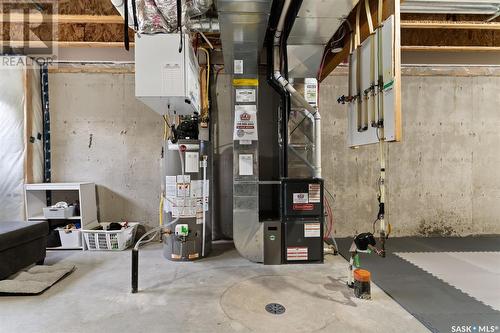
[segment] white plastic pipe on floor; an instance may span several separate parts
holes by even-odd
[[[314,117],[314,151],[313,172],[313,176],[320,179],[322,174],[321,161],[321,119],[319,110],[314,107],[310,104],[307,101],[282,75],[280,71],[280,43],[287,13],[289,9],[292,0],[285,0],[281,14],[278,23],[274,38],[274,59],[273,70],[275,79],[281,84],[302,107]]]

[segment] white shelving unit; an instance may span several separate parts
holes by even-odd
[[[43,214],[43,208],[47,206],[47,192],[50,191],[52,198],[52,203],[64,201],[70,204],[78,200],[80,208],[80,215],[67,218],[67,220],[80,220],[81,225],[81,229],[92,229],[98,226],[95,184],[83,182],[81,183],[49,183],[25,184],[25,197],[26,219],[29,221],[40,221],[47,220]],[[85,242],[83,238],[83,233],[81,233],[82,241],[82,247],[74,248],[70,248],[58,247],[49,249],[80,249],[85,250]]]

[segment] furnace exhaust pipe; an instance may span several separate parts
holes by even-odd
[[[274,37],[273,49],[274,57],[273,66],[274,78],[282,87],[288,91],[293,98],[312,115],[314,116],[314,150],[313,173],[314,178],[321,178],[322,174],[321,161],[321,119],[319,110],[312,106],[288,81],[281,73],[280,64],[281,54],[280,49],[280,45],[286,17],[292,0],[285,0]],[[289,138],[283,138],[286,140]],[[286,45],[286,39],[285,42],[285,47]]]

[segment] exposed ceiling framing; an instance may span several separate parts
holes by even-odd
[[[123,22],[110,0],[53,0],[58,3],[56,13],[45,13],[44,22],[54,22],[57,26],[57,33],[52,34],[50,27],[51,23],[41,23],[42,15],[35,9],[34,5],[28,2],[17,9],[29,9],[29,14],[13,13],[7,5],[0,5],[0,47],[21,43],[28,38],[25,32],[26,22],[31,22],[29,25],[32,32],[28,35],[30,40],[46,40],[55,41],[60,48],[120,48],[123,41]],[[415,52],[419,51],[434,52],[500,52],[500,18],[496,18],[491,22],[487,22],[492,14],[440,14],[418,13],[401,13],[401,43],[403,52]],[[327,54],[324,73],[328,73],[330,69],[345,60],[348,51],[346,47],[338,56]],[[219,34],[208,34],[208,38],[218,46]],[[387,4],[384,8],[390,8],[390,4],[397,0],[384,0]],[[362,34],[367,34],[368,29],[366,25],[362,27]],[[370,0],[375,9],[377,0]],[[42,2],[41,6],[45,8],[49,6]],[[129,34],[133,41],[133,33]]]
[[[496,53],[500,56],[500,17],[490,21],[493,13],[489,12],[484,14],[443,14],[421,13],[401,13],[401,29],[400,40],[402,52],[428,52],[447,54],[462,52]],[[336,54],[332,53],[325,54],[325,64],[322,72],[321,79],[325,78],[333,69],[346,60],[349,50],[350,35],[347,35],[344,40],[342,52]],[[394,6],[397,0],[384,0],[384,19],[394,12]],[[361,40],[365,39],[369,34],[367,21],[362,14],[361,21]],[[378,0],[369,0],[373,19],[377,20],[375,16]],[[352,27],[355,23],[355,8],[348,17]]]

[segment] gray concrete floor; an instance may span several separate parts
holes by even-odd
[[[160,244],[152,244],[141,250],[140,261],[139,294],[130,294],[130,251],[120,252],[98,252],[54,251],[48,252],[46,264],[61,262],[72,263],[78,267],[76,271],[40,296],[18,297],[0,297],[0,332],[193,332],[374,332],[428,332],[421,324],[381,290],[372,284],[372,300],[365,301],[354,298],[351,291],[345,287],[346,271],[346,261],[340,257],[327,256],[325,264],[270,266],[252,263],[240,257],[229,244],[218,244],[209,258],[193,263],[174,263],[163,259]],[[265,305],[272,302],[282,303],[287,311],[281,315],[271,315],[264,310]]]

